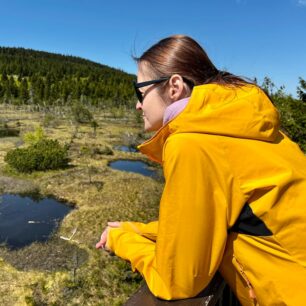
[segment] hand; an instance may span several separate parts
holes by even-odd
[[[108,222],[108,226],[105,229],[101,235],[100,240],[96,245],[97,250],[98,249],[100,248],[105,249],[105,244],[106,246],[108,232],[109,228],[116,228],[120,227],[120,222],[116,221],[117,222]]]

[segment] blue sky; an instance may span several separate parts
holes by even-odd
[[[256,76],[261,83],[264,76],[269,76],[277,86],[285,85],[288,93],[295,94],[299,76],[306,79],[306,0],[197,0],[181,1],[163,0],[147,1],[119,0],[113,1],[79,0],[0,0],[0,46],[14,46],[78,56],[124,70],[131,73],[136,73],[136,67],[130,55],[135,52],[137,56],[160,39],[173,34],[184,34],[192,36],[203,46],[217,67],[234,73],[252,78]]]

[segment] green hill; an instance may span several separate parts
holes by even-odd
[[[74,100],[85,100],[94,105],[114,106],[123,105],[128,105],[135,101],[133,89],[131,83],[135,76],[113,68],[78,57],[20,48],[0,47],[0,103],[3,102],[17,104],[34,104],[63,105],[71,103]]]

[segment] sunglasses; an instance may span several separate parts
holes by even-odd
[[[143,103],[144,96],[143,93],[138,89],[149,85],[156,84],[166,81],[170,79],[170,77],[163,77],[163,78],[147,81],[138,83],[134,81],[133,83],[135,91],[137,97],[139,102],[142,103]]]
[[[138,89],[149,85],[156,84],[169,80],[172,77],[170,76],[168,77],[163,77],[159,79],[152,80],[138,83],[134,81],[133,83],[135,91],[137,97],[139,102],[142,104],[144,99],[144,93],[143,93]],[[194,87],[194,83],[184,77],[183,76],[183,81],[189,85],[191,89]]]

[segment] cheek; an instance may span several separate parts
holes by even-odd
[[[152,92],[150,96],[150,93],[146,98],[143,104],[142,109],[144,113],[145,118],[153,124],[159,124],[163,121],[163,117],[167,106],[164,101],[163,101],[159,95],[155,94],[155,92]]]
[[[155,106],[156,107],[151,107],[150,109],[146,110],[144,110],[146,116],[152,120],[156,120],[157,121],[161,119],[159,118],[163,118],[163,117],[165,110],[163,107],[159,107]]]

